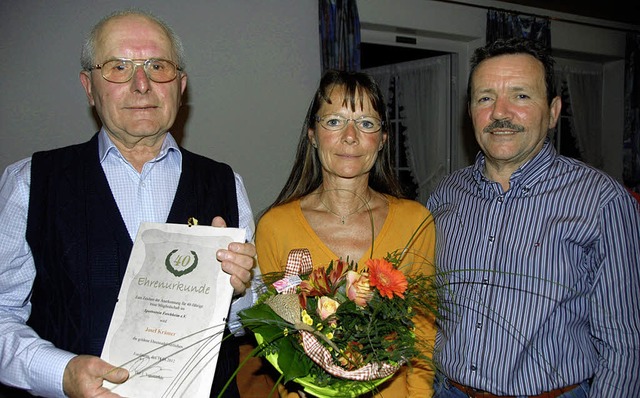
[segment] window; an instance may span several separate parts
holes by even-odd
[[[364,71],[372,74],[380,84],[388,106],[390,119],[389,133],[394,144],[391,149],[394,160],[394,166],[406,197],[425,202],[431,186],[449,169],[441,164],[448,164],[449,151],[448,147],[449,128],[442,128],[443,125],[449,127],[450,110],[449,57],[448,53],[418,48],[366,43],[361,43],[361,65]],[[431,106],[433,100],[433,96],[446,103],[443,109],[442,104]],[[425,115],[424,104],[430,104],[429,109],[439,109]],[[442,83],[445,85],[446,94],[440,93]],[[429,87],[428,93],[421,91],[420,87]],[[411,91],[421,92],[418,97]],[[442,56],[446,57],[446,61],[438,59]],[[434,84],[433,79],[438,80],[439,84]],[[439,153],[438,157],[431,152]],[[432,136],[437,134],[437,140]],[[408,136],[406,132],[414,134]]]

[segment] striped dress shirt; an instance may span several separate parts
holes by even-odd
[[[434,357],[439,370],[447,377],[461,384],[502,395],[525,396],[591,380],[591,397],[640,398],[640,207],[624,187],[608,175],[577,160],[558,155],[548,139],[541,152],[514,172],[510,179],[510,187],[505,193],[499,184],[484,177],[485,157],[480,153],[473,164],[444,178],[426,203],[436,219],[436,248],[442,319],[439,325]]]

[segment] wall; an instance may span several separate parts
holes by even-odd
[[[2,89],[0,93],[0,168],[40,150],[86,141],[98,128],[78,79],[80,50],[85,35],[97,20],[113,10],[133,6],[148,9],[167,21],[183,39],[187,53],[188,92],[180,117],[185,120],[182,144],[188,149],[230,164],[242,175],[255,213],[272,202],[284,183],[291,165],[306,109],[320,77],[317,0],[283,0],[268,2],[257,0],[192,0],[179,4],[173,1],[131,0],[115,0],[95,2],[63,1],[49,2],[27,0],[0,2],[0,37]]]

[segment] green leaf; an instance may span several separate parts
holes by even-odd
[[[282,339],[282,343],[279,347],[278,358],[278,366],[285,376],[285,382],[287,382],[308,375],[313,364],[313,361],[307,356],[299,345],[297,347],[292,344],[292,339]]]
[[[244,324],[246,322],[254,323],[257,322],[259,323],[266,319],[282,320],[268,305],[264,304],[255,304],[254,306],[245,309],[239,312],[238,314]]]
[[[304,352],[302,348],[291,335],[297,333],[293,325],[285,321],[280,317],[266,304],[257,304],[252,307],[244,310],[239,313],[243,325],[250,328],[255,334],[259,334],[265,346],[272,346],[278,354],[276,367],[280,369],[285,376],[285,382],[308,375],[314,363]],[[289,336],[284,335],[285,329],[288,329]],[[270,362],[272,358],[267,358]]]

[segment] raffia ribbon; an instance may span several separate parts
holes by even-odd
[[[369,381],[386,377],[395,373],[402,364],[393,365],[386,363],[370,363],[357,369],[349,371],[335,364],[331,354],[327,348],[319,342],[317,337],[313,333],[306,330],[300,330],[304,351],[312,360],[333,376],[345,379],[363,381]],[[289,287],[283,293],[273,297],[273,303],[268,303],[276,313],[292,324],[300,323],[300,313],[301,309],[299,301],[295,293],[296,287]],[[310,253],[308,249],[294,249],[289,252],[285,273],[285,277],[309,273],[312,269],[312,262]],[[284,310],[282,306],[288,307]],[[280,296],[282,298],[274,299]],[[274,306],[278,307],[277,311]]]

